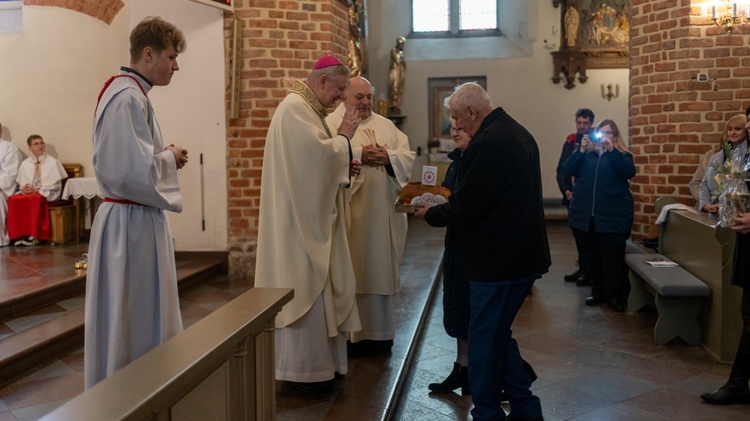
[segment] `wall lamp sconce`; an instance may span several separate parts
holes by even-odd
[[[619,98],[619,84],[606,84],[608,85],[601,84],[601,94],[602,98],[608,99],[608,102],[615,98]]]
[[[737,2],[730,2],[730,0],[721,0],[723,12],[717,13],[717,5],[712,5],[712,21],[718,26],[725,26],[729,34],[731,35],[735,25],[744,24],[749,22],[750,12],[750,4],[747,5],[747,8],[745,13],[738,14],[738,9]]]

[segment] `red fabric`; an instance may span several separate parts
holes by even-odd
[[[11,240],[26,236],[33,236],[42,241],[48,241],[51,237],[51,223],[48,208],[47,199],[38,193],[31,194],[16,194],[9,197],[7,202],[8,206],[7,223],[8,236]]]
[[[568,135],[566,139],[566,142],[569,143],[574,142],[576,141],[577,133],[573,133],[569,135]]]
[[[125,204],[138,205],[143,206],[142,204],[125,199],[115,199],[107,197],[104,197],[103,201],[105,202],[109,202],[121,204]]]
[[[97,108],[103,94],[106,90],[116,78],[127,77],[134,80],[139,88],[146,97],[147,94],[136,78],[130,75],[126,74],[119,74],[121,75],[116,75],[109,78],[105,83],[99,94],[97,101]]]

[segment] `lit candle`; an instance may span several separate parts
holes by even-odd
[[[717,18],[716,6],[714,4],[712,7],[712,19],[714,20],[718,19]]]

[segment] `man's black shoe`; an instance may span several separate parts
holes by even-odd
[[[390,353],[393,345],[393,340],[362,340],[355,343],[348,341],[347,344],[347,352],[349,357],[360,357],[382,355]]]
[[[299,382],[285,381],[286,385],[292,389],[301,392],[311,394],[325,394],[329,393],[333,390],[334,384],[333,378],[331,380],[320,382]]]
[[[567,282],[574,282],[578,280],[583,274],[583,272],[579,269],[574,272],[574,273],[567,275],[564,276],[564,281]]]
[[[744,385],[738,386],[733,386],[730,381],[714,392],[700,394],[700,397],[707,403],[719,405],[742,404],[750,403],[750,389],[748,389],[747,381],[746,379]]]
[[[616,312],[620,313],[625,311],[625,310],[622,304],[619,300],[615,299],[612,299],[607,301],[607,307],[608,307],[615,312]]]
[[[604,302],[606,297],[602,296],[598,296],[592,295],[585,300],[585,305],[590,306],[596,306]]]
[[[507,421],[544,421],[544,420],[543,416],[534,417],[530,418],[517,416],[510,414],[504,419]]]
[[[591,285],[591,281],[590,280],[586,274],[582,274],[575,282],[577,286],[581,286],[582,287]]]

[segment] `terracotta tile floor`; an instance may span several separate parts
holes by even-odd
[[[652,331],[656,318],[654,313],[616,314],[603,307],[588,308],[582,304],[589,290],[562,281],[562,276],[575,269],[575,254],[572,237],[565,222],[549,222],[549,232],[553,263],[551,271],[538,281],[519,314],[513,329],[525,359],[533,365],[539,377],[532,387],[542,402],[545,420],[605,421],[610,420],[750,420],[750,405],[714,406],[702,403],[697,395],[719,386],[725,381],[730,367],[716,362],[701,348],[678,343],[660,346],[652,343]],[[457,395],[429,395],[426,384],[442,380],[452,366],[455,355],[455,341],[445,335],[442,325],[441,295],[438,291],[430,306],[423,332],[416,340],[416,350],[396,405],[389,408],[389,396],[394,392],[400,366],[406,362],[407,343],[423,310],[419,306],[428,295],[435,269],[435,256],[440,256],[440,231],[432,232],[415,222],[412,235],[419,240],[410,246],[403,270],[409,280],[399,295],[400,332],[392,353],[387,356],[350,359],[350,372],[331,394],[323,396],[298,395],[280,387],[277,393],[278,420],[376,420],[388,413],[398,420],[470,420],[471,397]],[[0,420],[35,420],[82,391],[82,351],[78,350],[0,388]],[[248,287],[218,279],[187,293],[181,300],[187,327]],[[23,273],[29,269],[9,268],[4,261],[0,271],[0,293],[9,287],[9,272]],[[54,277],[53,262],[67,259],[47,257],[36,267]],[[81,304],[74,300],[59,305],[64,308]],[[33,267],[34,258],[26,262]]]

